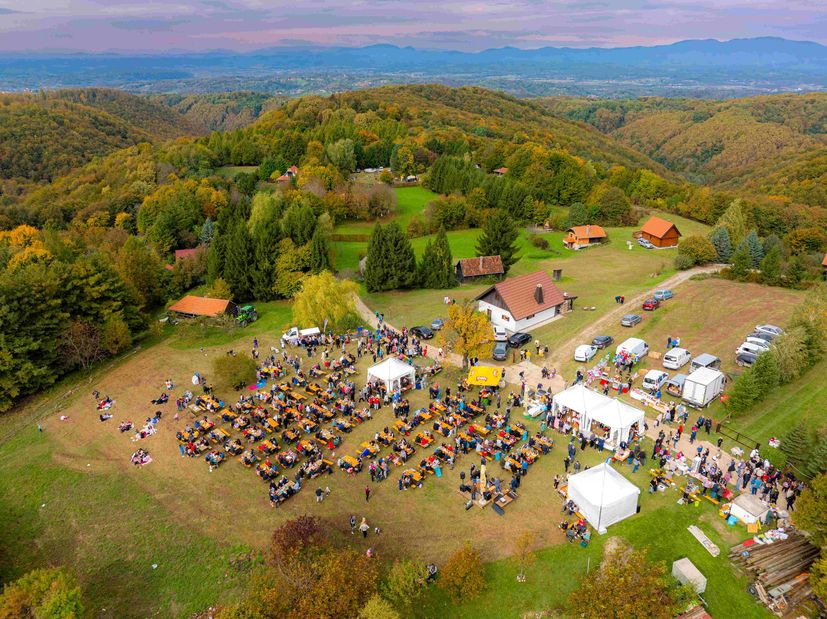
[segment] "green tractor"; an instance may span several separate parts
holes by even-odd
[[[257,311],[253,305],[246,305],[239,308],[236,315],[236,322],[241,327],[246,327],[250,323],[256,321],[258,317]]]

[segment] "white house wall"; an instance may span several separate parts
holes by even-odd
[[[491,312],[490,317],[491,325],[503,327],[510,332],[516,332],[527,331],[535,326],[545,322],[555,317],[559,313],[557,307],[553,307],[536,314],[531,317],[516,321],[513,317],[511,313],[496,306],[481,300],[478,303],[478,311],[487,313],[490,309]]]

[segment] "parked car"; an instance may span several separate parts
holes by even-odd
[[[769,333],[764,332],[754,331],[747,336],[747,341],[750,338],[754,338],[761,339],[769,343],[771,343],[777,337]]]
[[[599,347],[592,345],[580,345],[576,347],[574,354],[574,360],[576,361],[585,362],[591,360],[595,355]]]
[[[504,327],[495,325],[494,327],[493,325],[494,340],[499,342],[500,341],[507,341],[508,337],[506,329]]]
[[[648,391],[653,392],[659,390],[668,379],[669,377],[668,373],[660,370],[649,370],[643,380],[643,388]]]
[[[500,341],[495,343],[493,350],[492,359],[499,361],[506,361],[508,356],[508,343],[504,341]]]
[[[429,339],[433,338],[434,334],[430,328],[423,326],[416,326],[411,329],[411,333],[417,337],[421,339]]]
[[[638,324],[642,321],[642,316],[635,314],[627,314],[622,317],[620,324],[625,327],[630,327],[634,326]]]
[[[531,341],[531,334],[518,332],[511,335],[508,339],[508,346],[515,348],[519,348],[524,345]]]
[[[601,335],[594,338],[591,344],[599,349],[603,349],[609,347],[614,341],[612,336],[605,335]]]
[[[693,358],[690,367],[690,372],[693,372],[698,369],[703,367],[711,369],[719,369],[721,365],[721,359],[708,353],[703,353]]]
[[[761,338],[751,336],[747,336],[745,342],[749,343],[754,344],[767,350],[770,348],[771,343]]]
[[[774,336],[778,336],[783,334],[784,332],[781,328],[774,325],[768,324],[762,325],[756,325],[756,331],[768,333]]]
[[[643,304],[642,309],[646,311],[652,311],[660,307],[660,301],[654,298],[646,299]]]
[[[648,240],[641,237],[641,238],[638,239],[638,244],[643,247],[647,249],[653,249],[654,245],[649,241]]]
[[[671,299],[674,295],[672,290],[668,289],[662,289],[660,290],[656,290],[654,294],[654,298],[660,301]]]
[[[746,352],[758,355],[768,350],[765,348],[749,342],[745,342],[740,345],[740,347],[735,351],[736,355]]]
[[[674,370],[679,369],[691,361],[691,355],[688,350],[678,347],[669,350],[664,354],[662,363],[663,367]]]
[[[431,329],[435,331],[440,330],[444,325],[444,320],[440,318],[437,318],[432,321],[431,325]]]
[[[735,362],[738,365],[742,367],[749,367],[753,365],[757,359],[759,355],[752,353],[748,352],[744,352],[736,355]]]

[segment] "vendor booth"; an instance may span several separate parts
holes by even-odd
[[[467,379],[468,384],[478,386],[485,386],[494,387],[499,386],[503,376],[503,372],[501,368],[486,366],[471,366]]]
[[[585,426],[587,411],[594,410],[610,399],[582,384],[577,384],[553,396],[552,401],[552,411],[556,414],[563,411],[567,420],[577,429]]]
[[[643,411],[616,399],[608,398],[608,402],[587,413],[589,429],[605,439],[605,446],[610,449],[616,450],[623,444],[628,445],[632,437],[636,434],[641,434],[645,415]]]
[[[736,518],[746,525],[750,525],[760,521],[762,523],[766,521],[769,509],[757,496],[748,493],[744,493],[733,499],[730,509],[730,515]]]
[[[637,513],[640,489],[605,462],[568,478],[567,497],[577,505],[578,510],[600,534],[606,533],[607,527]]]
[[[382,362],[368,369],[367,373],[369,382],[385,384],[388,393],[412,387],[415,381],[415,367],[404,362],[394,357],[390,357]]]

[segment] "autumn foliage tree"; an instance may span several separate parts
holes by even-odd
[[[326,322],[329,330],[340,331],[352,326],[357,320],[355,301],[355,296],[357,288],[354,282],[346,280],[337,280],[328,270],[308,277],[302,283],[300,291],[293,298],[293,316],[296,323],[305,327],[315,326],[322,328]]]
[[[626,619],[630,617],[646,617],[650,619],[673,619],[682,609],[686,602],[685,592],[673,579],[669,578],[663,564],[649,562],[644,550],[633,550],[620,544],[606,553],[600,567],[582,579],[569,596],[569,608],[575,616],[591,619]]]
[[[491,354],[493,343],[493,334],[491,325],[484,313],[478,311],[473,302],[467,302],[463,304],[452,304],[448,310],[448,319],[443,327],[439,332],[439,344],[462,357],[464,366],[468,366],[468,360],[472,357],[485,357]]]
[[[475,598],[485,589],[486,583],[483,571],[483,563],[479,552],[471,546],[470,542],[466,542],[462,547],[452,553],[441,570],[438,582],[440,588],[444,589],[455,602],[465,598]]]

